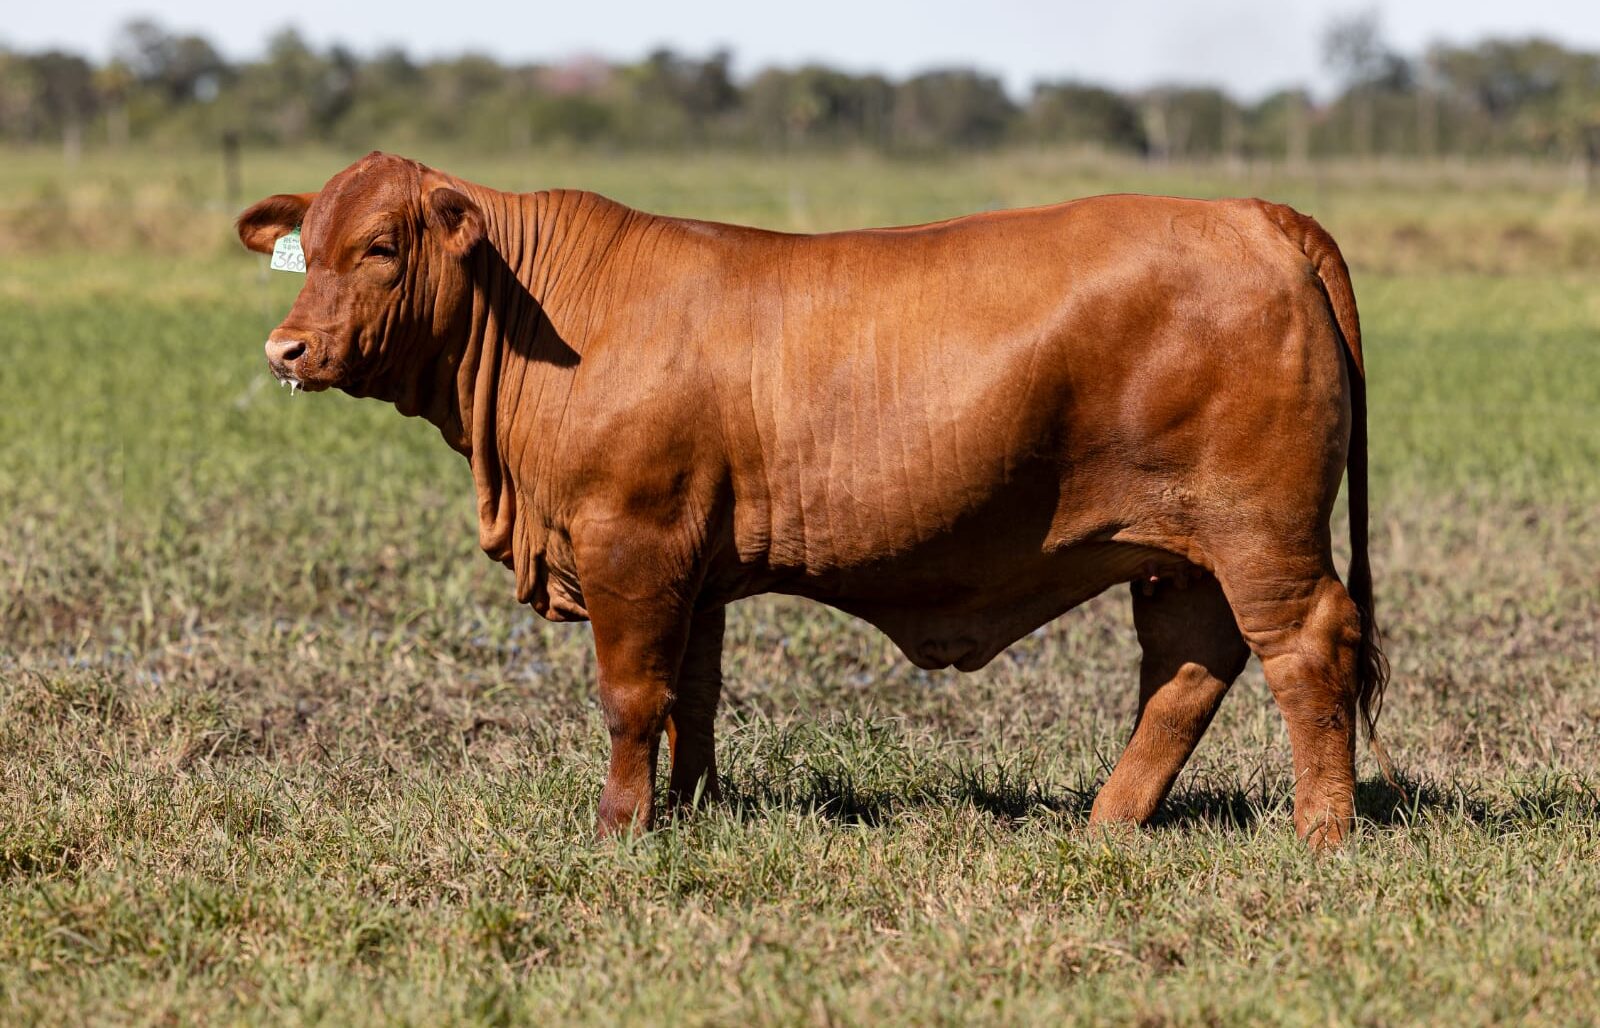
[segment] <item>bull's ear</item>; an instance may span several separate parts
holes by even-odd
[[[278,194],[265,198],[244,211],[236,220],[236,228],[242,243],[250,250],[271,254],[277,240],[302,224],[306,211],[318,194],[314,193]]]
[[[436,235],[448,253],[456,257],[464,257],[472,251],[484,237],[486,229],[482,213],[476,204],[462,192],[447,186],[439,186],[429,190],[425,197],[425,218],[430,231]]]

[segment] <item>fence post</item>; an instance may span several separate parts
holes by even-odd
[[[240,160],[240,142],[238,132],[231,130],[223,132],[221,139],[224,185],[224,198],[226,207],[231,211],[239,206],[242,196]]]

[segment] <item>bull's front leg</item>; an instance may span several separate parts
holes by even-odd
[[[654,823],[654,792],[660,740],[672,707],[692,620],[694,590],[686,570],[691,566],[645,525],[604,523],[574,542],[585,603],[592,625],[599,673],[599,698],[611,745],[608,773],[599,804],[598,831],[602,837],[632,831],[648,830]]]
[[[654,794],[659,744],[672,703],[677,672],[683,653],[689,619],[668,596],[622,602],[613,597],[597,603],[586,590],[594,635],[599,675],[599,696],[611,747],[608,774],[599,804],[598,830],[601,837],[633,830],[648,830],[654,821]]]

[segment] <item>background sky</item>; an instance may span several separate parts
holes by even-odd
[[[337,2],[326,0],[167,0],[143,4],[114,0],[15,0],[0,20],[0,44],[30,49],[57,46],[103,58],[119,26],[134,16],[150,16],[172,30],[202,33],[231,58],[255,55],[272,31],[293,24],[316,46],[339,42],[363,53],[394,43],[421,57],[475,50],[510,60],[547,60],[582,52],[633,60],[661,43],[698,55],[723,45],[737,54],[736,72],[744,75],[769,64],[790,65],[814,59],[855,70],[879,70],[897,77],[940,64],[974,65],[998,74],[1018,97],[1037,79],[1073,77],[1130,88],[1164,82],[1220,84],[1247,98],[1296,82],[1328,86],[1319,61],[1318,35],[1332,18],[1376,7],[1392,46],[1412,54],[1434,41],[1470,42],[1489,34],[1546,34],[1571,44],[1600,48],[1600,0],[1152,0],[920,0],[809,0],[791,5],[762,0],[592,0],[475,5],[406,0]]]

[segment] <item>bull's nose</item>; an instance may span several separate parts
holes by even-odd
[[[275,364],[289,364],[306,353],[306,345],[304,341],[299,339],[286,337],[284,338],[270,338],[265,345],[265,350],[268,360]]]

